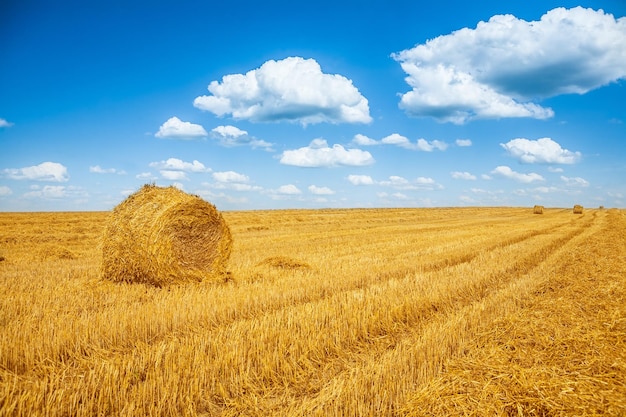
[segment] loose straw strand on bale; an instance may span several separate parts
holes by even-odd
[[[213,205],[194,195],[188,194],[174,187],[163,188],[152,185],[145,185],[137,192],[131,195],[114,209],[107,224],[103,241],[102,273],[105,278],[115,281],[148,283],[158,286],[175,283],[209,280],[216,281],[223,280],[226,275],[226,264],[230,256],[232,241],[230,230],[222,216]]]

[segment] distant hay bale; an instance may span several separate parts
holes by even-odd
[[[599,210],[603,210],[606,208],[602,205],[600,205],[599,208]]]
[[[539,205],[535,205],[533,209],[533,213],[536,214],[543,214],[544,208],[544,206]]]
[[[114,209],[106,225],[102,246],[102,258],[101,271],[104,278],[118,282],[148,283],[157,286],[189,282],[210,281],[223,281],[227,279],[226,264],[230,256],[232,241],[230,229],[215,206],[197,196],[188,194],[174,187],[165,188],[152,185],[144,185],[140,190],[131,195]]]
[[[573,214],[583,214],[583,206],[581,205],[575,205],[573,209]]]

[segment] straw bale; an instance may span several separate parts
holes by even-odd
[[[544,206],[539,205],[535,205],[533,209],[533,213],[536,214],[543,214],[544,208]]]
[[[573,209],[573,214],[583,214],[583,206],[581,205],[575,205]]]
[[[103,244],[101,272],[104,278],[119,282],[147,283],[158,286],[188,282],[211,281],[223,281],[227,279],[226,265],[231,253],[232,238],[229,227],[215,206],[197,196],[188,194],[174,187],[165,188],[152,185],[145,185],[137,192],[131,195],[114,209],[106,225]]]

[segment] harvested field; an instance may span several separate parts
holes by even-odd
[[[145,283],[113,282],[100,277],[101,238],[110,213],[0,213],[0,375],[0,415],[15,416],[239,416],[486,416],[547,416],[626,415],[626,211],[586,209],[575,217],[570,209],[543,209],[543,216],[529,216],[527,208],[283,210],[222,213],[233,237],[228,283],[192,282],[160,288]]]

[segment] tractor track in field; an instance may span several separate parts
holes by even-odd
[[[191,329],[192,332],[200,331],[205,332],[210,332],[221,327],[227,327],[240,320],[256,319],[264,315],[272,314],[287,307],[291,308],[298,305],[314,303],[339,294],[362,290],[372,285],[378,285],[387,281],[413,275],[419,273],[427,273],[468,263],[482,255],[496,249],[516,244],[537,236],[554,233],[575,223],[571,221],[553,225],[545,229],[533,230],[524,233],[491,243],[490,245],[462,255],[454,255],[442,260],[423,265],[364,276],[346,285],[334,285],[330,288],[320,287],[317,292],[304,293],[291,299],[285,297],[274,304],[259,305],[250,309],[242,309],[242,313],[228,314],[226,318],[216,317],[198,325],[199,329]],[[58,352],[59,358],[45,358],[46,361],[59,359],[68,365],[77,360],[82,361],[93,355],[100,357],[104,354],[106,349],[117,353],[132,352],[132,348],[126,348],[117,344],[111,344],[94,351],[87,347],[75,346],[68,346]],[[171,337],[175,334],[180,334],[180,329],[173,329],[159,335],[155,335],[149,340],[148,345],[157,344]],[[590,218],[579,225],[584,228],[588,226],[595,218]],[[26,372],[8,368],[7,370],[20,374]],[[583,218],[577,218],[575,222],[580,222]]]
[[[458,320],[463,311],[471,311],[474,306],[490,299],[499,299],[501,290],[516,283],[541,265],[573,241],[585,239],[581,236],[592,234],[590,227],[595,222],[595,217],[579,223],[575,229],[567,231],[561,236],[540,247],[533,251],[527,253],[517,261],[502,270],[494,271],[487,279],[481,280],[472,288],[460,288],[440,305],[432,303],[414,311],[411,317],[407,316],[400,332],[396,335],[388,334],[378,334],[371,342],[372,352],[357,349],[352,359],[336,358],[335,361],[341,362],[340,371],[322,385],[305,393],[300,392],[297,387],[292,389],[291,393],[268,390],[265,407],[255,397],[255,402],[257,409],[253,411],[255,405],[248,403],[244,411],[250,415],[342,415],[323,408],[323,404],[341,404],[345,399],[334,398],[335,393],[342,393],[345,387],[350,385],[350,380],[354,380],[354,374],[365,367],[375,368],[378,361],[383,357],[391,357],[399,346],[406,345],[416,334],[425,333],[431,335],[439,325],[450,317]],[[226,407],[222,410],[225,415],[236,415],[244,410],[241,406],[233,409]],[[518,238],[508,241],[507,246],[514,245],[543,233],[536,233],[522,239]],[[436,372],[441,363],[429,364],[427,372]],[[464,296],[468,291],[473,295],[470,299]],[[384,411],[382,409],[368,410],[375,413]],[[456,346],[448,346],[446,350],[454,350]],[[332,369],[334,365],[327,363],[326,367]],[[558,226],[553,228],[552,232],[562,228]],[[409,386],[415,383],[404,381]],[[384,405],[393,408],[390,402]],[[276,408],[276,403],[282,405]],[[385,412],[391,412],[389,407]]]
[[[395,322],[398,326],[395,330],[375,329],[375,338],[359,338],[352,357],[329,356],[323,365],[331,382],[320,381],[317,385],[304,382],[315,367],[300,372],[305,372],[298,379],[303,386],[284,385],[284,390],[262,386],[255,395],[258,403],[256,415],[290,409],[286,404],[291,401],[301,405],[303,411],[315,409],[315,405],[308,406],[326,395],[324,390],[340,382],[356,370],[392,352],[418,329],[427,329],[429,325],[483,300],[504,286],[527,274],[560,249],[589,230],[598,219],[594,216],[586,216],[539,230],[533,230],[498,241],[467,254],[413,268],[408,268],[364,277],[343,287],[323,288],[312,294],[303,293],[300,298],[279,300],[267,308],[261,305],[244,313],[232,315],[188,329],[186,334],[177,329],[156,336],[147,343],[141,343],[139,348],[144,352],[160,350],[165,344],[179,344],[194,343],[217,337],[216,343],[226,343],[234,338],[239,330],[254,322],[278,318],[277,323],[292,313],[301,314],[305,305],[311,308],[322,306],[358,293],[370,292],[375,288],[382,288],[383,293],[391,281],[408,282],[418,275],[441,274],[478,261],[495,251],[505,252],[516,246],[521,246],[536,239],[552,237],[544,246],[539,246],[500,270],[494,271],[481,279],[457,290],[416,308],[407,299],[399,308]],[[90,361],[103,362],[102,369],[107,365],[114,371],[124,375],[122,365],[136,355],[136,347],[130,349],[112,345],[105,350],[91,351],[85,347],[69,346],[61,354],[61,362],[67,364],[62,372],[67,381],[83,379],[85,366],[91,369]],[[231,408],[235,398],[228,399],[228,394],[221,399],[213,398],[207,399],[226,415],[236,410]],[[228,389],[233,395],[251,388],[242,386]],[[19,377],[23,384],[28,384],[28,374]],[[340,348],[350,351],[355,345],[348,344]],[[252,408],[246,410],[251,416],[256,414]],[[277,379],[285,382],[284,378],[277,374]],[[269,379],[268,384],[273,385],[276,381]],[[467,293],[473,295],[471,299],[466,298]],[[46,358],[51,362],[59,358]]]

